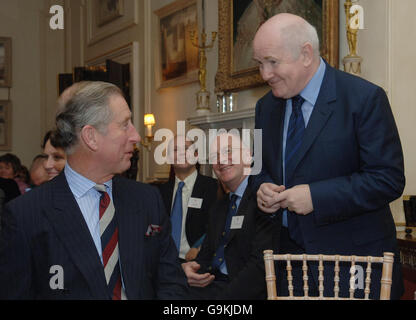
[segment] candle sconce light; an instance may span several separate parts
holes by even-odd
[[[152,130],[152,128],[155,124],[155,118],[153,114],[145,114],[144,117],[145,132],[145,136],[143,140],[141,141],[141,145],[147,149],[149,152],[151,149],[151,145],[153,141],[154,137]]]

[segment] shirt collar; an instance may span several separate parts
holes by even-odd
[[[313,105],[315,105],[317,99],[320,91],[321,86],[324,76],[326,68],[325,62],[324,62],[322,58],[320,58],[320,64],[317,71],[316,71],[314,75],[305,88],[301,91],[300,95],[307,101]]]
[[[186,177],[183,181],[185,184],[184,188],[185,187],[190,187],[194,185],[198,174],[197,170],[196,169],[193,173]],[[175,186],[177,186],[181,180],[179,178],[175,176]]]
[[[96,185],[96,183],[92,181],[73,170],[67,162],[65,166],[64,171],[67,181],[71,190],[75,197],[79,198],[83,197],[86,193]],[[103,184],[108,188],[110,195],[112,191],[112,179],[111,179]]]
[[[248,175],[240,184],[236,190],[235,192],[230,192],[230,197],[234,194],[236,194],[240,199],[242,198],[246,188],[248,184]]]

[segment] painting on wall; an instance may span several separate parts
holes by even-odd
[[[275,14],[286,12],[301,16],[316,27],[321,45],[321,54],[332,66],[338,67],[338,29],[339,5],[338,0],[306,0],[302,1],[294,0],[219,0],[219,66],[216,78],[216,91],[237,91],[264,84],[260,76],[258,69],[253,59],[252,41],[259,26]]]
[[[179,0],[154,12],[159,18],[160,37],[159,44],[159,50],[160,88],[180,85],[198,80],[198,48],[193,44],[192,37],[192,33],[198,35],[197,20],[197,9],[196,0]]]
[[[12,145],[11,144],[11,103],[10,101],[0,100],[0,150],[2,151],[6,151],[11,150]]]
[[[87,45],[90,46],[126,29],[138,24],[139,20],[139,9],[140,5],[139,0],[88,0],[86,4],[87,15],[86,20],[86,35]]]
[[[123,16],[123,11],[124,7],[123,4],[123,0],[98,0],[97,20],[97,24],[98,26],[102,26],[122,16]]]
[[[5,37],[0,37],[0,87],[11,87],[12,64],[11,57],[11,38]]]

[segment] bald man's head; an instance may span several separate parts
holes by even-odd
[[[315,27],[314,27],[304,19],[302,17],[292,14],[286,13],[282,13],[274,16],[261,25],[255,36],[253,43],[266,40],[279,43],[283,47],[291,52],[293,57],[295,58],[300,54],[302,46],[308,42],[312,47],[315,58],[319,58],[319,38]]]
[[[284,13],[276,15],[268,20],[259,28],[253,41],[253,58],[259,65],[259,70],[263,79],[267,82],[272,89],[273,95],[279,98],[289,99],[297,95],[303,90],[312,78],[318,68],[320,63],[319,50],[319,41],[316,29],[301,17],[291,14]]]

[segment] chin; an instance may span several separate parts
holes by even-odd
[[[58,176],[58,173],[53,173],[55,174],[48,174],[49,180],[51,180],[57,176]]]

